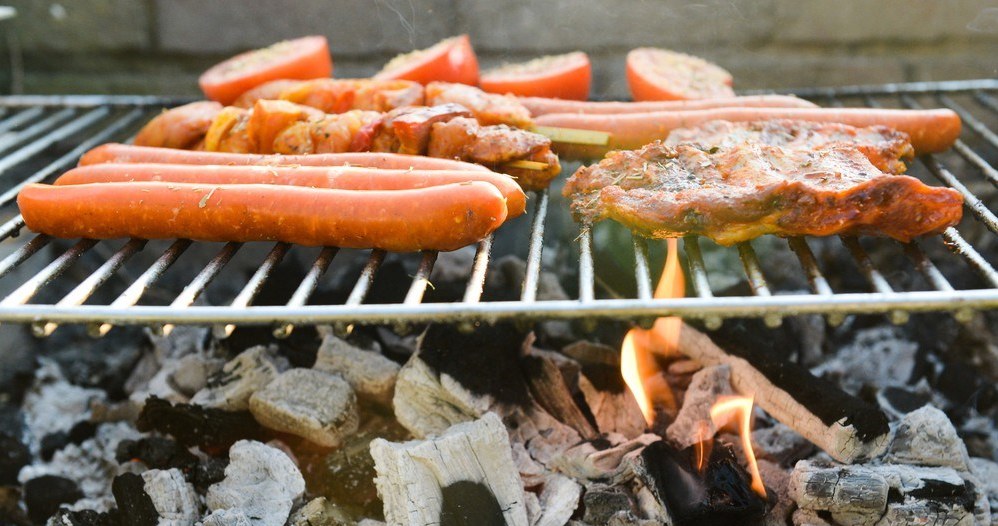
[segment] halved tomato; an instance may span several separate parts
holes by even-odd
[[[657,48],[637,48],[628,53],[626,61],[627,78],[633,99],[637,101],[702,99],[735,96],[732,87],[732,76],[725,70],[714,64],[700,58],[685,54]]]
[[[296,39],[279,42],[268,47],[240,54],[214,66],[201,75],[198,83],[208,99],[226,104],[230,104],[241,94],[268,81],[280,79],[306,80],[331,76],[333,68],[332,61],[326,38],[321,36],[309,36]]]
[[[495,93],[510,93],[520,96],[543,97],[576,100],[588,100],[592,76],[590,60],[585,52],[573,52],[566,54],[541,57],[524,63],[509,64],[487,71],[481,75],[480,84],[484,91]]]
[[[439,81],[477,85],[479,72],[477,57],[472,48],[467,34],[443,40],[427,49],[419,50],[397,56],[388,62],[373,78],[385,80],[398,79],[415,81],[424,84],[435,81]]]

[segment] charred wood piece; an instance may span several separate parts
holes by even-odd
[[[816,377],[803,367],[780,359],[773,354],[761,350],[740,348],[736,343],[723,350],[706,335],[685,324],[681,330],[679,351],[706,365],[728,365],[731,369],[731,384],[741,394],[754,396],[755,403],[781,422],[796,430],[838,461],[848,463],[879,456],[887,446],[889,430],[887,417],[880,409],[844,392],[833,384]]]

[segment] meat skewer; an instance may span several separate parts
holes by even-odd
[[[403,107],[386,113],[360,110],[353,110],[339,114],[325,114],[313,108],[284,101],[258,100],[251,110],[232,107],[210,109],[198,106],[199,123],[205,122],[204,113],[214,112],[209,125],[202,129],[203,140],[192,147],[209,151],[241,153],[276,153],[294,155],[371,151],[421,155],[476,163],[514,177],[525,190],[544,189],[560,171],[559,158],[550,150],[551,140],[541,135],[503,125],[482,126],[465,107],[453,104],[425,107]],[[167,132],[176,125],[187,143],[191,140],[189,105],[166,111],[155,118],[136,136],[135,143],[140,146],[159,146],[178,142]],[[516,167],[516,161],[527,161],[536,165],[526,168]]]
[[[953,189],[928,186],[909,176],[885,174],[876,168],[859,149],[839,142],[812,149],[773,146],[750,141],[726,148],[700,146],[686,142],[671,146],[657,141],[635,151],[614,151],[598,164],[581,168],[567,181],[563,194],[570,199],[574,218],[585,223],[611,218],[648,237],[667,238],[691,234],[706,236],[725,246],[767,234],[792,235],[884,235],[906,243],[917,236],[937,233],[959,222],[962,215],[962,196]]]

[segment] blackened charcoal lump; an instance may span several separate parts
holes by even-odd
[[[175,440],[165,437],[149,437],[136,440],[124,440],[119,443],[116,453],[116,459],[120,464],[133,460],[139,460],[151,469],[165,469],[176,468],[185,472],[195,466],[198,462],[198,458],[184,447],[178,444]]]
[[[67,509],[60,509],[54,516],[54,524],[69,524],[73,526],[120,526],[118,510],[112,510],[108,512],[98,512],[94,510],[89,510],[71,511]]]
[[[134,473],[126,473],[115,477],[112,483],[112,493],[118,508],[120,526],[145,526],[159,523],[159,515],[152,500],[144,489],[145,482],[142,476]]]
[[[84,497],[76,482],[66,478],[53,475],[45,475],[27,481],[24,485],[24,502],[27,508],[29,516],[34,523],[43,523],[59,510],[60,506],[64,504],[71,504]]]
[[[260,439],[264,432],[248,411],[233,412],[187,404],[174,404],[154,396],[147,399],[135,425],[142,432],[157,431],[172,436],[181,444],[188,447],[197,446],[209,453],[227,449],[239,439]]]
[[[18,474],[21,468],[30,463],[32,459],[30,451],[27,446],[18,439],[6,434],[0,433],[0,486],[7,485],[14,485],[18,483]]]

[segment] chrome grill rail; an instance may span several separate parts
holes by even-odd
[[[600,224],[562,233],[552,226],[571,224],[557,191],[532,194],[529,217],[479,242],[468,269],[469,279],[460,300],[449,303],[425,303],[439,255],[433,252],[405,255],[416,269],[394,303],[366,303],[388,254],[379,250],[371,251],[343,302],[326,305],[314,294],[336,265],[340,251],[333,247],[321,249],[296,282],[279,284],[289,292],[281,305],[255,305],[266,285],[273,282],[276,268],[303,248],[287,244],[225,244],[175,289],[160,284],[176,262],[201,243],[179,240],[168,243],[139,240],[57,240],[38,234],[16,237],[25,224],[13,205],[19,190],[29,183],[49,181],[73,166],[85,151],[104,142],[125,140],[143,122],[164,107],[186,102],[181,99],[128,96],[0,96],[0,225],[0,321],[30,323],[35,336],[48,336],[64,323],[86,323],[92,336],[103,336],[117,324],[143,324],[167,333],[175,324],[212,324],[215,336],[225,338],[239,325],[271,325],[277,337],[287,337],[298,324],[396,324],[439,322],[466,324],[554,319],[612,319],[642,322],[669,315],[697,318],[714,327],[728,317],[762,317],[772,327],[788,316],[818,313],[837,325],[850,313],[881,313],[902,324],[915,312],[946,311],[965,321],[976,311],[998,309],[998,275],[993,258],[998,251],[998,216],[973,189],[998,189],[998,125],[998,79],[796,90],[796,94],[825,104],[905,107],[945,106],[959,113],[964,123],[963,137],[949,153],[922,157],[912,169],[962,193],[969,213],[962,224],[936,237],[901,246],[892,240],[843,237],[837,242],[868,290],[835,291],[836,270],[823,269],[810,241],[799,237],[786,239],[783,247],[796,269],[772,268],[753,242],[723,249],[691,235],[683,240],[684,266],[693,295],[677,299],[653,299],[657,269],[650,254],[665,247],[663,242],[634,237],[625,244],[633,252],[632,291],[622,296],[603,284],[598,261],[611,248],[599,246],[593,232],[610,226]],[[527,262],[516,300],[490,301],[482,296],[497,240],[512,228],[528,229],[521,257]],[[249,245],[260,245],[265,251],[222,306],[196,303],[217,278],[232,280],[226,269],[233,260],[247,256]],[[739,258],[746,294],[712,288],[708,263],[727,250]],[[549,301],[538,296],[542,271],[558,262],[562,278],[577,278],[575,299]],[[868,247],[889,245],[905,259],[925,290],[909,290],[892,278],[906,271],[876,262]],[[783,272],[797,272],[808,290],[780,291],[768,277]],[[31,303],[48,286],[60,291],[52,303]],[[571,263],[546,261],[544,256],[564,255],[566,245],[573,245]],[[96,300],[97,292],[113,283],[120,290],[103,303]],[[151,261],[140,268],[129,267],[139,253],[152,251]]]

